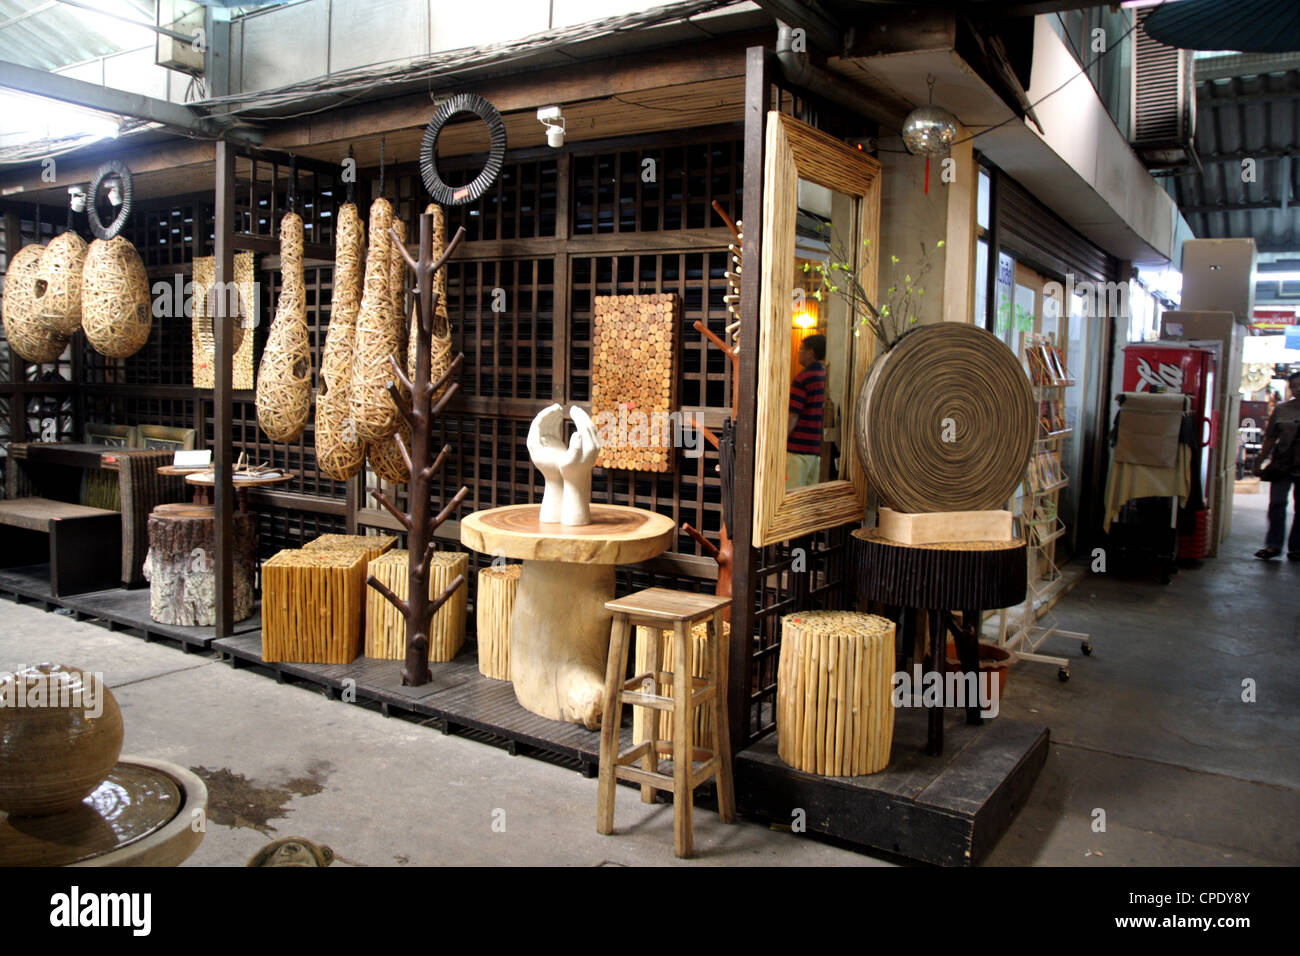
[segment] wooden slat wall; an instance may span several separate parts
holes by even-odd
[[[530,420],[545,404],[589,401],[593,298],[598,295],[676,292],[683,302],[678,373],[680,402],[710,425],[720,425],[730,406],[730,377],[724,357],[691,328],[699,318],[720,334],[727,320],[724,302],[727,232],[709,207],[716,197],[735,217],[744,215],[740,203],[742,153],[737,129],[711,129],[578,146],[564,151],[527,151],[519,161],[507,162],[497,185],[476,203],[448,211],[448,233],[463,225],[468,237],[448,271],[448,305],[456,348],[465,354],[460,391],[435,436],[454,448],[434,496],[446,501],[462,483],[470,489],[463,512],[538,500],[542,489],[524,446]],[[660,475],[596,469],[593,499],[648,508],[695,525],[716,538],[722,512],[715,454],[708,448],[697,458],[678,453],[673,472]],[[716,567],[686,535],[679,535],[675,549],[652,567],[620,571],[621,589],[648,582],[711,591]],[[385,172],[383,193],[407,222],[412,246],[426,199],[416,168],[403,166]],[[394,530],[392,521],[368,497],[377,480],[368,473],[357,497],[357,521]],[[454,185],[478,174],[478,157],[440,171]],[[449,548],[459,548],[457,523],[451,521],[441,530]],[[504,290],[504,311],[493,311],[495,289]],[[377,185],[378,170],[367,170],[368,179]],[[483,558],[472,556],[472,572]]]

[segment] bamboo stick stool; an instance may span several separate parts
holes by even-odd
[[[511,631],[511,623],[522,565],[515,564],[483,567],[479,572],[476,599],[476,630],[478,654],[478,669],[484,676],[499,680],[510,680],[510,665],[509,650]]]
[[[783,616],[777,687],[778,754],[784,763],[802,772],[833,777],[873,774],[884,769],[890,761],[895,716],[892,695],[895,623],[879,616],[849,611],[804,611]]]
[[[651,803],[655,789],[672,791],[674,806],[674,848],[677,858],[693,855],[693,792],[702,782],[715,778],[720,819],[726,823],[734,822],[734,795],[727,714],[727,633],[723,626],[723,611],[730,606],[729,598],[652,587],[604,604],[613,615],[605,688],[599,768],[597,832],[613,833],[616,780],[623,779],[641,783],[642,802]],[[658,640],[648,641],[647,670],[625,680],[632,628],[638,625],[673,633],[671,669],[660,669]],[[649,709],[640,741],[627,752],[618,753],[622,707],[624,703]],[[709,662],[707,677],[692,677],[690,633],[696,621],[708,622],[707,651]],[[702,706],[709,710],[712,749],[691,747],[691,733],[696,710]],[[672,741],[659,740],[659,712],[673,714]],[[672,758],[672,775],[659,770],[659,757]],[[672,685],[671,697],[660,694],[663,685]]]

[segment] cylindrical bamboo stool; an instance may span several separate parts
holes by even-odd
[[[854,612],[810,611],[783,616],[777,694],[778,753],[783,761],[796,769],[825,776],[851,776],[879,772],[889,763],[894,720],[891,696],[894,667],[894,623],[882,617]]]
[[[476,598],[476,623],[479,672],[487,677],[500,680],[510,680],[509,653],[511,622],[522,565],[517,564],[488,566],[479,571]]]
[[[691,647],[688,653],[692,677],[702,678],[707,676],[708,653],[707,644],[708,621],[698,621],[692,627]],[[655,632],[652,628],[639,625],[636,629],[635,662],[635,673],[645,673],[649,667],[649,641]],[[692,747],[707,747],[711,738],[711,712],[705,708],[699,708],[696,713],[691,735]],[[657,631],[660,642],[658,661],[673,661],[673,633],[671,629]],[[670,710],[659,713],[659,740],[673,740],[673,714]],[[644,740],[643,731],[647,724],[648,714],[641,708],[634,708],[633,713],[633,740]],[[730,634],[730,624],[724,620],[722,627],[725,636]]]
[[[365,656],[382,659],[404,659],[406,652],[406,619],[374,588],[367,587]],[[460,587],[434,615],[429,628],[429,662],[445,662],[453,660],[465,640],[466,588]],[[407,550],[392,550],[369,562],[367,576],[373,575],[403,600],[408,596],[409,559]],[[467,574],[468,554],[461,552],[434,552],[429,560],[429,596],[436,597],[459,575]]]

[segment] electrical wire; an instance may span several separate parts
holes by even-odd
[[[1137,29],[1138,22],[1135,14],[1133,25],[1112,44],[1108,44],[1107,48],[1086,64],[1081,64],[1080,69],[1056,87],[1031,103],[1025,113],[1035,108],[1082,76],[1087,76],[1089,70],[1111,52],[1119,48],[1128,37]],[[1011,116],[1001,122],[985,128],[962,139],[954,140],[951,146],[960,145],[992,132],[1016,120],[1023,119],[1022,114],[1013,112]],[[877,152],[896,153],[911,153],[905,149],[901,150],[878,148]],[[901,133],[901,129],[886,127],[892,132]],[[1170,0],[1161,0],[1157,7],[1162,6]],[[859,64],[857,69],[866,73]],[[1076,52],[1076,58],[1081,61]]]

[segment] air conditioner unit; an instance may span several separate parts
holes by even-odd
[[[1200,167],[1194,149],[1196,101],[1193,52],[1170,47],[1149,38],[1143,26],[1152,9],[1135,10],[1138,25],[1133,34],[1136,41],[1132,61],[1132,145],[1152,173],[1168,173]]]
[[[158,33],[156,38],[155,61],[157,65],[196,76],[203,76],[205,68],[205,53],[208,40],[205,33],[205,6],[193,0],[157,0],[156,24],[190,40]]]

